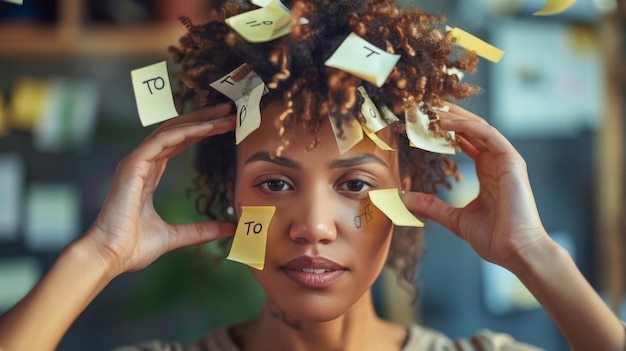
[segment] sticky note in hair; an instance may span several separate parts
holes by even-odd
[[[381,114],[367,93],[364,87],[361,86],[357,89],[363,100],[361,107],[361,113],[365,120],[368,129],[373,132],[377,132],[386,127],[387,125]]]
[[[337,127],[337,122],[335,118],[329,115],[330,122],[340,153],[343,154],[349,150],[357,144],[363,139],[363,130],[359,121],[355,118],[351,119],[347,121],[343,121],[340,128]]]
[[[369,197],[373,204],[389,218],[394,225],[401,226],[422,227],[425,225],[413,215],[405,206],[401,199],[397,188],[388,189],[374,190],[368,192]]]
[[[257,43],[270,41],[286,35],[290,33],[292,25],[290,11],[278,0],[272,0],[264,7],[227,18],[225,22],[248,42]]]
[[[173,99],[166,62],[158,63],[131,71],[131,76],[139,117],[141,122],[144,127],[150,125],[178,116]]]
[[[260,107],[261,98],[266,90],[266,86],[260,77],[253,71],[249,65],[243,64],[225,76],[209,85],[232,100],[235,104],[237,109],[236,128],[236,144],[238,144],[254,131],[259,128],[261,120]]]
[[[554,15],[565,11],[575,3],[575,0],[548,0],[542,9],[534,13],[534,15],[541,16]]]
[[[325,63],[326,66],[336,68],[368,81],[379,87],[382,86],[400,58],[400,55],[391,54],[375,46],[352,32],[342,43]]]
[[[265,261],[266,244],[268,232],[268,228],[275,211],[275,206],[241,206],[242,211],[233,241],[229,254],[226,258],[233,261],[242,263],[259,270],[263,270]]]
[[[433,134],[429,128],[430,120],[428,115],[421,111],[421,103],[413,109],[409,109],[405,110],[405,116],[406,132],[412,147],[415,147],[424,150],[444,154],[455,154],[455,147],[448,141],[442,137],[438,137]],[[454,132],[448,132],[452,138],[454,138]]]
[[[504,51],[493,46],[469,33],[458,28],[447,27],[448,32],[455,40],[456,44],[470,51],[474,52],[479,56],[496,63],[500,61],[504,54]]]
[[[3,1],[15,4],[22,5],[23,5],[23,0],[3,0]]]

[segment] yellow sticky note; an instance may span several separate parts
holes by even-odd
[[[365,125],[362,124],[362,128],[364,133],[382,150],[387,151],[393,151],[395,150],[391,147],[381,139],[372,131]]]
[[[325,63],[326,66],[336,68],[368,81],[379,87],[382,86],[400,58],[400,55],[391,54],[375,46],[352,32],[342,43]]]
[[[474,51],[479,56],[496,63],[499,62],[504,54],[504,51],[493,46],[469,33],[462,30],[463,29],[447,27],[448,31],[456,40],[456,44],[470,51]]]
[[[263,270],[265,261],[266,244],[268,232],[268,228],[275,211],[275,206],[242,206],[242,213],[240,218],[229,254],[226,258],[233,261],[242,263],[259,270]]]
[[[10,104],[11,108],[11,125],[16,129],[27,131],[32,131],[36,129],[40,122],[45,112],[52,102],[51,86],[51,82],[44,80],[25,77],[18,80],[14,87]]]
[[[217,90],[232,100],[235,104],[237,109],[236,138],[236,144],[238,144],[254,131],[260,127],[261,120],[260,105],[261,99],[266,90],[266,86],[262,80],[247,64],[243,64],[230,73],[210,84],[210,86]]]
[[[361,86],[357,89],[362,98],[363,102],[361,106],[361,113],[365,120],[368,129],[373,132],[377,132],[386,127],[387,125],[383,119],[382,120],[381,114],[367,93],[364,87]]]
[[[279,38],[290,33],[292,25],[290,13],[288,9],[277,0],[273,0],[265,7],[250,11],[234,16],[230,17],[225,20],[227,24],[247,41],[254,43],[265,42]]]
[[[349,150],[357,144],[363,139],[363,130],[360,123],[355,118],[348,121],[343,121],[341,126],[341,130],[336,127],[336,120],[331,116],[329,116],[330,121],[339,150],[341,155]]]
[[[444,154],[455,154],[455,147],[448,141],[443,138],[434,136],[429,127],[430,120],[428,115],[422,112],[420,108],[422,104],[421,102],[413,111],[405,110],[406,122],[406,132],[411,146],[424,150]],[[454,138],[454,132],[447,132]]]
[[[534,15],[541,16],[550,15],[554,15],[563,12],[573,5],[576,0],[548,0],[542,9],[534,13]]]
[[[23,0],[3,0],[3,1],[16,4],[21,5],[23,5]]]
[[[176,117],[178,114],[175,107],[168,74],[166,60],[158,63],[131,71],[131,76],[139,117],[141,122],[144,127]]]
[[[423,227],[425,225],[413,215],[406,207],[399,196],[399,192],[397,188],[391,189],[372,190],[368,193],[372,203],[390,219],[394,225],[401,226]]]

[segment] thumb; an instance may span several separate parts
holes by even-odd
[[[168,247],[168,251],[170,251],[185,246],[202,244],[221,238],[234,235],[236,227],[233,222],[219,221],[208,221],[204,222],[176,225],[172,226],[173,232],[170,236],[170,241]]]
[[[458,209],[451,206],[434,195],[416,192],[406,192],[402,198],[402,199],[409,211],[435,221],[439,223],[454,233],[457,233],[457,223],[456,219],[458,214]]]

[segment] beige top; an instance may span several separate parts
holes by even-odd
[[[436,331],[416,325],[410,325],[406,344],[401,351],[539,351],[543,349],[515,341],[512,337],[506,334],[496,333],[485,330],[479,332],[469,339],[462,339],[454,341]],[[222,328],[206,336],[200,340],[184,348],[179,344],[166,344],[156,341],[134,346],[118,348],[112,351],[241,351],[234,343],[226,328]]]

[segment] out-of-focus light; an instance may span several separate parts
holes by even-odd
[[[593,0],[593,4],[594,6],[600,14],[608,14],[614,12],[618,7],[617,1],[615,0]]]

